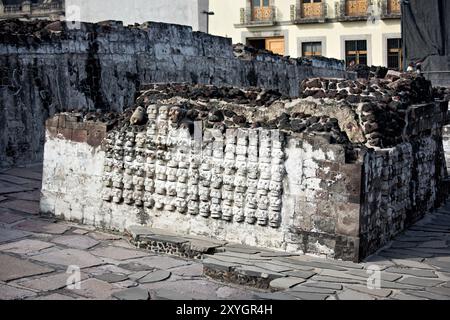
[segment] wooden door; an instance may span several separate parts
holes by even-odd
[[[285,48],[284,41],[284,37],[275,37],[273,38],[267,38],[266,41],[266,49],[271,51],[277,54],[284,55],[285,55]]]

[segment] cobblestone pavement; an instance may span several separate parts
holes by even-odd
[[[125,237],[100,232],[91,227],[43,218],[38,215],[39,192],[41,184],[41,165],[5,170],[0,174],[0,299],[223,299],[234,300],[253,299],[344,300],[393,299],[410,300],[437,299],[446,300],[450,298],[450,203],[427,217],[396,238],[387,248],[360,264],[302,256],[289,255],[234,245],[224,245],[222,252],[204,256],[204,260],[184,259],[172,256],[153,253],[135,248]],[[249,277],[264,279],[270,283],[270,290],[265,290],[219,282],[204,276],[204,266],[212,270],[225,269],[233,266]],[[368,271],[374,264],[381,269],[381,289],[367,289]],[[72,266],[77,266],[81,269],[79,286],[67,288],[67,279],[77,279]]]

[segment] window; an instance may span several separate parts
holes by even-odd
[[[403,60],[402,53],[402,39],[398,38],[394,38],[392,39],[387,39],[387,66],[390,70],[391,69],[399,71],[402,71]]]
[[[302,56],[304,57],[308,57],[321,56],[322,54],[322,43],[320,42],[303,42],[302,45]]]
[[[254,8],[261,7],[268,7],[269,5],[269,0],[252,0],[252,5]]]
[[[349,41],[345,41],[345,55],[346,65],[348,66],[351,64],[360,64],[367,65],[367,41],[365,40],[353,40]]]

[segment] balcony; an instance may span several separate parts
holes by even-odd
[[[24,5],[7,5],[2,8],[0,6],[0,19],[5,19],[30,18],[48,18],[52,16],[58,16],[63,14],[64,10],[64,2],[61,0],[54,0],[54,2],[48,3],[33,3],[25,2]]]
[[[327,7],[325,1],[317,3],[312,2],[308,3],[305,3],[301,0],[297,0],[296,5],[291,5],[291,21],[295,24],[320,23],[324,23],[326,19],[327,13]]]
[[[356,21],[367,20],[369,16],[368,13],[369,9],[369,5],[373,2],[369,0],[341,0],[336,3],[336,17],[337,21],[343,22],[348,21]]]
[[[271,26],[275,25],[276,17],[276,8],[272,6],[267,7],[247,8],[240,8],[240,26],[250,27]]]
[[[401,17],[401,0],[381,0],[381,18],[384,19],[400,19]]]

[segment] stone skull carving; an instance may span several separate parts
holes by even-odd
[[[153,104],[147,107],[147,114],[149,119],[156,120],[158,116],[158,106]]]

